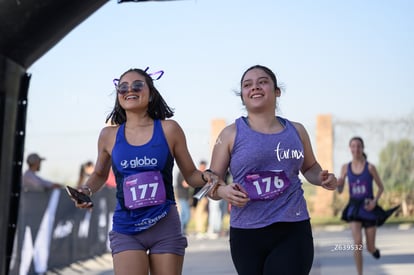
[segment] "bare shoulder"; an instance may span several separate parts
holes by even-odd
[[[164,134],[172,150],[174,148],[174,144],[179,143],[184,140],[185,142],[185,135],[183,130],[179,124],[175,120],[169,119],[164,119],[166,120],[161,120],[161,123]]]
[[[107,126],[102,129],[100,135],[101,136],[105,137],[109,136],[116,135],[117,131],[118,131],[119,127],[118,125],[114,126]]]
[[[164,128],[169,128],[180,127],[177,121],[176,121],[172,119],[164,119],[166,120],[161,120],[161,123]]]
[[[230,138],[230,139],[235,137],[236,133],[236,127],[235,123],[233,123],[223,128],[223,129],[220,134],[221,137],[224,138]]]
[[[119,128],[119,126],[105,126],[101,131],[99,137],[99,141],[104,144],[113,144],[115,140],[117,132]]]
[[[368,163],[368,169],[370,173],[376,172],[376,168],[375,165],[369,162]]]
[[[182,131],[182,129],[178,122],[172,119],[164,119],[166,120],[161,120],[161,124],[163,129],[166,134],[173,133],[177,131]]]
[[[236,125],[233,123],[223,128],[223,129],[219,134],[215,142],[215,146],[222,145],[227,145],[225,146],[231,149],[234,143],[235,138],[236,134]]]
[[[297,122],[293,121],[291,121],[292,125],[294,126],[298,133],[301,139],[303,144],[306,145],[306,144],[310,144],[310,139],[308,134],[305,128],[302,123]]]
[[[106,126],[101,130],[98,141],[98,148],[99,152],[107,152],[109,156],[110,155],[112,151],[113,145],[115,144],[116,136],[119,126]]]
[[[341,176],[343,176],[343,178],[346,174],[348,170],[348,163],[344,163],[341,167]]]
[[[305,128],[301,123],[293,121],[290,121],[296,129],[301,135],[304,134],[308,133],[307,132]]]

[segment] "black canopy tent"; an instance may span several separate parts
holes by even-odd
[[[26,121],[27,99],[30,77],[26,70],[35,62],[77,26],[97,10],[109,1],[103,0],[0,0],[0,133],[0,225],[0,256],[0,275],[8,274],[12,252],[17,220],[21,187],[21,176],[23,161]],[[118,0],[118,3],[127,2],[140,2],[149,0]]]

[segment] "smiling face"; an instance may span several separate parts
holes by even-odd
[[[147,108],[150,96],[150,92],[144,76],[135,71],[131,71],[122,76],[123,77],[119,80],[118,89],[118,99],[121,106],[126,110],[128,110],[139,107],[140,108]]]
[[[354,159],[360,159],[364,158],[364,146],[362,140],[361,140],[358,138],[354,138],[350,141],[349,145],[351,153]]]
[[[241,82],[241,90],[242,100],[248,110],[267,106],[267,107],[275,109],[276,107],[276,97],[280,97],[280,90],[276,86],[272,77],[261,68],[253,68],[245,73],[243,78]]]

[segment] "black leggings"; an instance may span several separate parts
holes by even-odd
[[[231,254],[234,265],[239,275],[308,275],[311,269],[314,255],[314,251],[312,231],[310,220],[298,222],[283,222],[275,223],[266,227],[257,229],[246,229],[230,228],[230,242]]]

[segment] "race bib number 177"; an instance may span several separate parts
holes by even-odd
[[[247,173],[244,179],[245,184],[244,187],[248,194],[251,200],[273,200],[279,196],[290,186],[290,182],[286,175],[284,171],[255,171],[257,172]]]
[[[123,188],[124,195],[125,207],[129,209],[134,209],[142,207],[163,204],[166,200],[166,193],[164,184],[162,176],[159,171],[150,171],[146,172],[143,172],[129,176],[124,179]]]

